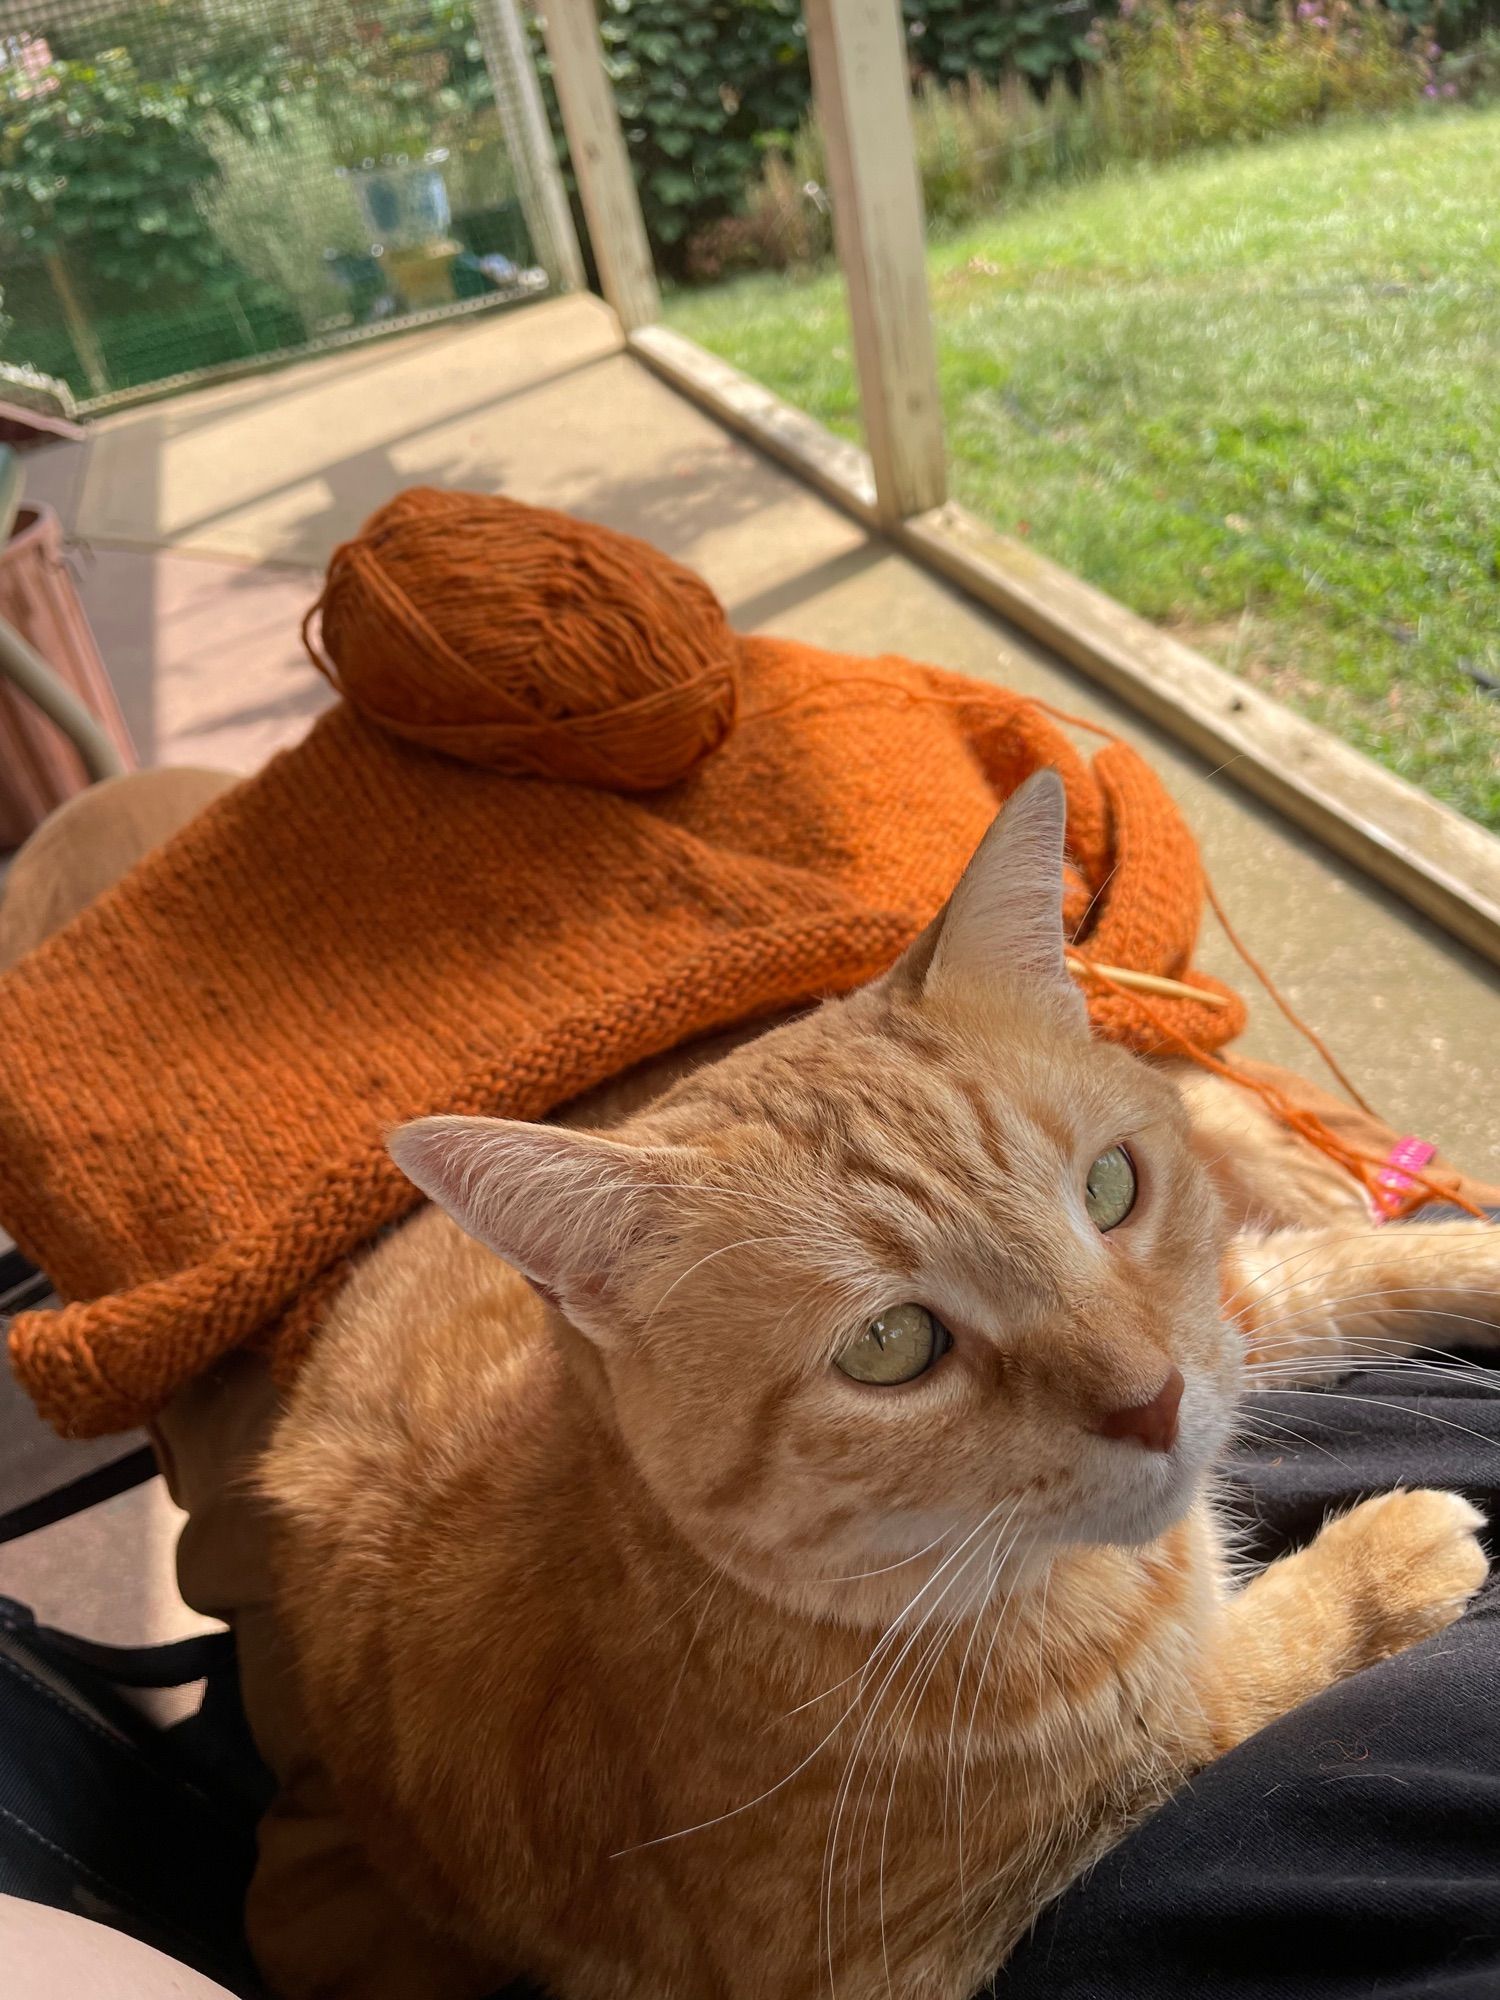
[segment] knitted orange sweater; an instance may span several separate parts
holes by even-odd
[[[722,748],[674,786],[641,797],[479,769],[394,738],[341,704],[301,744],[237,787],[0,981],[0,1219],[71,1300],[60,1313],[25,1316],[12,1328],[13,1363],[46,1417],[64,1433],[89,1436],[146,1420],[182,1385],[240,1342],[264,1346],[284,1377],[354,1252],[419,1198],[384,1153],[383,1134],[396,1122],[438,1109],[535,1117],[672,1044],[861,983],[888,963],[938,907],[1004,795],[1036,764],[1055,763],[1066,779],[1070,814],[1069,917],[1098,961],[1187,976],[1203,892],[1194,843],[1158,781],[1130,749],[1111,743],[1088,766],[1050,719],[1018,696],[899,660],[854,661],[784,641],[748,640],[741,651],[741,720]],[[1162,1015],[1207,1048],[1239,1031],[1244,1010],[1157,999],[1150,1019],[1123,993],[1102,991],[1090,1003],[1101,1031],[1142,1048],[1159,1046]]]

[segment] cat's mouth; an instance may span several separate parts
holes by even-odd
[[[1190,1385],[1184,1392],[1178,1438],[1168,1451],[1146,1450],[1128,1440],[1102,1440],[1090,1447],[1088,1461],[1081,1469],[1083,1490],[1056,1527],[1058,1541],[1139,1545],[1159,1538],[1191,1509],[1227,1436],[1230,1420],[1206,1385]]]
[[[1132,1546],[1154,1542],[1189,1511],[1200,1490],[1201,1478],[1197,1472],[1189,1472],[1180,1461],[1180,1450],[1174,1450],[1140,1472],[1132,1491],[1122,1496],[1099,1497],[1076,1510],[1064,1525],[1059,1540]]]

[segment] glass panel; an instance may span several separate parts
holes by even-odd
[[[13,0],[0,0],[0,357],[65,379],[85,410],[138,391],[529,296],[545,287],[522,212],[500,118],[468,0]]]

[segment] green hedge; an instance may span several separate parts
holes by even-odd
[[[784,150],[810,107],[810,86],[801,0],[601,0],[601,31],[651,240],[663,268],[678,274],[684,269],[686,243],[706,226],[734,212],[772,149]],[[925,78],[946,82],[1019,70],[1041,83],[1060,71],[1078,72],[1090,58],[1089,31],[1097,16],[1114,12],[1113,0],[902,0],[914,84]]]
[[[810,87],[800,0],[600,0],[601,27],[652,245],[665,272],[679,276],[692,272],[690,242],[719,220],[737,214],[747,189],[761,177],[767,152],[784,152],[810,107]],[[1018,72],[1041,94],[1060,77],[1077,90],[1095,63],[1101,43],[1095,26],[1133,8],[1113,0],[901,0],[914,88],[996,82]],[[1405,26],[1449,49],[1463,44],[1500,17],[1500,0],[1379,0]],[[1295,13],[1295,0],[1242,0],[1224,11],[1272,26],[1284,14]]]
[[[142,159],[107,159],[91,144],[86,173],[75,178],[59,169],[71,146],[62,107],[29,101],[0,108],[0,179],[8,227],[39,249],[41,234],[88,241],[96,262],[119,265],[121,283],[154,293],[164,277],[211,293],[238,289],[237,257],[206,228],[200,213],[220,176],[202,125],[209,118],[264,140],[298,103],[311,105],[341,160],[457,143],[488,110],[489,88],[470,0],[321,0],[315,13],[301,0],[264,0],[236,8],[219,0],[103,0],[69,14],[52,36],[54,54],[111,150],[140,128],[177,198],[165,208],[141,199]],[[603,38],[654,249],[665,271],[679,276],[693,267],[690,245],[706,228],[739,212],[772,153],[787,153],[809,110],[810,90],[801,0],[598,0]],[[1118,0],[901,0],[915,89],[1024,76],[1041,96],[1061,78],[1076,92],[1092,68]],[[1500,0],[1381,0],[1386,10],[1452,49],[1500,16]],[[1251,18],[1295,11],[1294,0],[1238,0]]]
[[[919,84],[912,111],[914,148],[927,218],[937,226],[953,226],[1047,185],[1077,179],[1125,162],[1164,159],[1208,145],[1248,145],[1330,117],[1393,110],[1483,87],[1481,78],[1460,83],[1385,9],[1364,0],[1310,0],[1259,19],[1213,0],[1134,0],[1127,15],[1095,27],[1089,61],[1076,88],[1060,73],[1039,93],[1014,69],[996,86],[972,76],[960,85],[929,76]],[[832,248],[821,134],[811,115],[786,150],[772,153],[739,212],[702,227],[688,245],[688,277],[709,282],[731,271],[815,263]]]

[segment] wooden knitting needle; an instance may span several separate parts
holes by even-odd
[[[1097,973],[1125,989],[1168,997],[1185,998],[1220,1011],[1229,1004],[1225,996],[1159,975],[1087,961],[1070,951],[1065,957],[1075,975],[1086,977]]]

